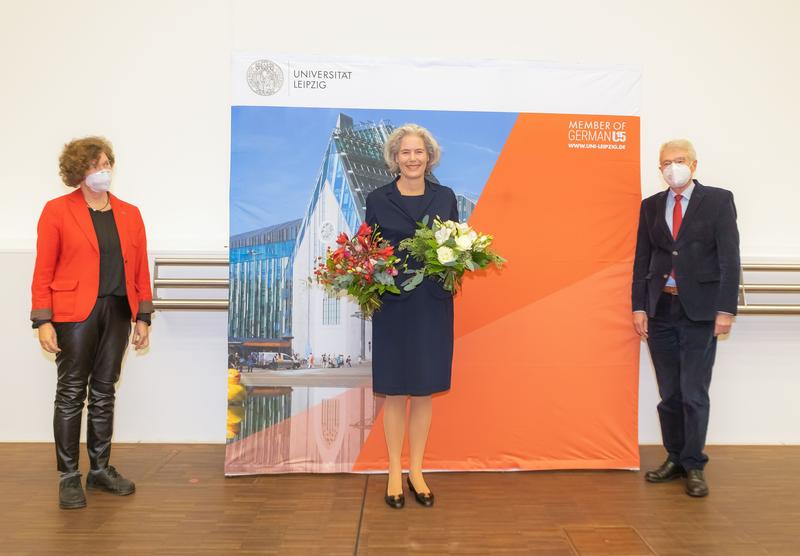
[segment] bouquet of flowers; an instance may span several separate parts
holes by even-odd
[[[316,280],[332,295],[340,295],[345,293],[353,297],[359,305],[362,315],[368,319],[381,305],[380,297],[387,291],[398,295],[400,291],[393,280],[398,274],[397,264],[399,260],[394,254],[394,249],[388,241],[384,240],[378,230],[363,223],[354,237],[350,238],[345,233],[341,233],[336,241],[338,248],[332,251],[329,247],[325,259],[320,261],[314,272]]]
[[[408,291],[418,286],[426,276],[434,276],[442,282],[446,290],[456,293],[460,288],[463,276],[466,271],[473,271],[484,268],[493,262],[498,269],[506,260],[489,249],[493,240],[492,236],[478,233],[465,223],[458,223],[450,220],[442,221],[437,217],[434,221],[432,229],[428,227],[427,215],[418,225],[415,235],[400,242],[399,249],[408,252],[410,256],[424,265],[418,269],[405,271],[413,275],[401,285]]]

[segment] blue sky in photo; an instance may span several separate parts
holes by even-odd
[[[233,235],[303,217],[315,184],[330,136],[340,112],[351,116],[356,124],[368,121],[387,120],[396,126],[411,122],[427,127],[439,141],[443,151],[441,163],[433,172],[440,182],[473,199],[478,198],[517,118],[517,113],[344,109],[233,106],[231,113],[231,205],[230,231]]]

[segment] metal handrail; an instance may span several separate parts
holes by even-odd
[[[153,303],[155,310],[227,310],[229,303],[227,297],[223,299],[218,298],[212,299],[163,299],[158,296],[158,288],[209,289],[229,289],[229,278],[163,278],[159,276],[159,270],[166,266],[188,266],[205,267],[228,266],[230,261],[226,258],[156,258],[153,285],[154,298]]]
[[[228,299],[223,299],[157,299],[152,302],[156,310],[227,310],[228,306]]]
[[[156,258],[155,261],[156,266],[160,265],[165,266],[229,266],[229,258]]]
[[[228,266],[230,261],[226,258],[155,258],[154,307],[158,310],[228,310],[228,299],[160,299],[156,294],[158,288],[217,289],[229,289],[229,278],[159,278],[159,268],[166,266]],[[800,284],[772,284],[758,283],[748,284],[741,280],[738,313],[742,315],[800,315],[800,304],[752,304],[747,302],[747,295],[752,294],[800,294]],[[745,263],[741,265],[742,277],[744,272],[778,272],[791,273],[800,272],[800,264],[772,263]]]
[[[774,263],[743,263],[741,269],[741,284],[739,290],[739,301],[737,312],[741,315],[800,315],[800,304],[756,304],[748,303],[748,295],[769,293],[774,294],[800,294],[800,283],[796,284],[745,283],[744,272],[770,272],[793,273],[800,272],[800,264]]]
[[[800,272],[800,264],[769,263],[744,263],[742,266],[742,270],[746,272],[751,271],[775,271],[796,272]]]
[[[784,305],[762,304],[754,304],[750,305],[738,305],[738,315],[800,315],[800,305]]]
[[[225,278],[154,278],[154,287],[173,288],[229,288],[229,279]]]
[[[800,284],[752,284],[744,285],[744,284],[740,286],[740,290],[752,293],[800,293]]]

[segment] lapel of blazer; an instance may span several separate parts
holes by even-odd
[[[97,238],[88,208],[80,188],[68,196],[68,203],[69,211],[75,219],[79,227],[97,253],[99,253],[99,248]]]
[[[407,212],[403,202],[400,200],[401,195],[397,187],[397,179],[395,179],[387,189],[386,194],[387,200],[392,204],[399,210],[407,217],[413,221],[413,217]]]
[[[409,219],[416,224],[417,220],[415,217],[407,212],[405,205],[402,201],[400,192],[397,186],[397,178],[387,190],[386,196],[388,200],[402,212]],[[422,201],[423,209],[422,214],[426,214],[427,210],[434,201],[436,197],[439,186],[425,179],[425,185],[424,200]]]
[[[663,192],[660,196],[656,198],[656,227],[662,231],[665,237],[670,243],[674,241],[666,220],[666,205],[667,195],[669,195],[669,190]]]
[[[426,179],[425,182],[425,188],[424,199],[422,203],[423,209],[421,214],[424,215],[428,213],[429,207],[433,204],[440,189],[440,186]],[[432,222],[428,222],[429,227],[432,226]],[[432,215],[435,217],[436,215]]]
[[[119,237],[123,261],[127,259],[128,231],[126,226],[127,218],[127,210],[117,197],[109,193],[110,203],[112,208],[113,214]]]
[[[704,197],[704,187],[699,182],[695,181],[695,186],[689,201],[687,209],[683,217],[680,229],[677,237],[676,242],[680,241],[683,236],[687,226],[695,216]]]

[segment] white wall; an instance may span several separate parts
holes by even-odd
[[[0,205],[0,284],[6,317],[0,325],[0,392],[13,392],[0,407],[0,440],[49,440],[54,367],[40,352],[26,325],[35,223],[44,201],[66,191],[58,182],[56,159],[62,144],[73,137],[99,132],[113,140],[117,156],[116,193],[141,207],[149,229],[151,252],[221,254],[226,245],[229,160],[229,58],[233,50],[265,50],[325,55],[534,59],[584,63],[639,65],[643,70],[642,175],[644,194],[657,191],[657,146],[666,138],[689,137],[696,143],[700,161],[698,177],[707,184],[728,187],[737,195],[744,258],[800,261],[800,194],[796,185],[796,130],[800,128],[800,78],[795,70],[800,38],[794,31],[800,8],[796,1],[676,1],[663,3],[622,0],[557,2],[525,0],[494,3],[442,0],[423,5],[344,0],[340,2],[145,0],[135,2],[0,0],[0,184],[7,198]],[[150,354],[128,357],[119,402],[116,439],[122,441],[222,441],[224,437],[225,314],[167,312],[157,315]],[[732,337],[720,345],[713,389],[710,442],[800,442],[800,411],[792,396],[800,391],[795,359],[800,318],[740,317]],[[659,442],[652,371],[645,355],[642,366],[641,441]]]

